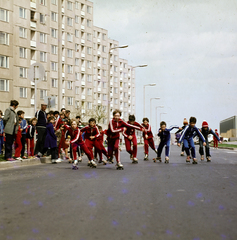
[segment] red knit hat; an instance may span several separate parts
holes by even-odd
[[[216,128],[215,131],[218,131]]]
[[[188,120],[185,118],[184,117],[183,124],[188,124]]]
[[[202,124],[202,127],[208,127],[208,125],[207,121],[204,120]]]

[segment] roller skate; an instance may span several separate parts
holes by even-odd
[[[114,157],[108,157],[108,159],[107,159],[110,164],[113,164],[114,163],[113,158]]]
[[[57,164],[56,160],[58,159],[52,159],[52,164]]]
[[[70,157],[68,160],[68,163],[73,163],[73,161]]]
[[[96,168],[97,165],[94,160],[91,160],[90,163],[92,165],[89,165],[93,168]]]
[[[91,161],[88,161],[87,166],[91,166]]]
[[[211,157],[209,155],[207,158],[207,162],[211,162]]]
[[[186,161],[186,162],[190,163],[190,156],[187,156]]]
[[[138,159],[137,158],[133,158],[132,164],[133,163],[135,164],[138,163]]]
[[[107,163],[107,161],[103,159],[102,160],[103,165],[106,165]]]
[[[73,162],[72,169],[73,170],[78,170],[78,168],[76,164],[74,163]],[[75,161],[76,161],[76,160],[75,159]]]
[[[82,162],[82,157],[78,157],[78,162]]]
[[[133,156],[134,155],[130,154],[130,159],[133,160]]]
[[[145,154],[144,161],[148,161],[148,154]]]
[[[156,162],[157,161],[162,162],[161,157],[157,157],[152,159],[154,160],[152,161]]]
[[[198,163],[196,158],[193,158],[193,162],[191,163],[196,164]]]
[[[169,163],[169,157],[166,156],[165,159],[164,163]]]
[[[184,156],[184,152],[181,152],[180,156]]]
[[[116,165],[117,168],[115,169],[119,170],[123,170],[124,169],[122,164],[120,163],[122,162],[118,162]]]
[[[204,159],[204,155],[201,155],[201,161],[205,160]]]
[[[74,164],[73,162],[74,165],[78,165],[78,160],[74,160]]]

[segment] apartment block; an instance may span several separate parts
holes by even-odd
[[[19,108],[26,112],[26,117],[33,117],[35,107],[40,110],[40,104],[47,101],[47,97],[55,98],[55,105],[50,106],[50,110],[59,110],[64,107],[72,112],[72,116],[80,114],[85,122],[92,115],[96,108],[100,108],[104,115],[101,120],[101,124],[107,124],[107,111],[110,110],[110,117],[114,108],[122,109],[124,120],[128,117],[129,113],[135,114],[135,73],[133,67],[129,66],[127,60],[119,59],[119,42],[108,38],[108,30],[94,26],[93,17],[93,3],[85,0],[76,1],[72,0],[9,0],[0,2],[0,88],[1,94],[0,109],[4,111],[9,105],[11,99],[19,100]],[[45,75],[42,81],[37,82],[37,90],[35,98],[35,82],[29,77],[29,67],[35,63],[40,63],[45,68]]]

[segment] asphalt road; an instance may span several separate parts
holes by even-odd
[[[150,239],[161,240],[165,239],[198,240],[218,240],[237,239],[237,151],[212,149],[212,163],[203,162],[199,160],[199,164],[195,165],[185,163],[185,157],[179,156],[180,150],[177,146],[172,146],[171,151],[170,164],[153,163],[154,152],[150,152],[150,158],[148,162],[143,161],[143,148],[139,148],[138,156],[140,160],[138,164],[131,164],[128,154],[123,149],[121,156],[125,170],[116,170],[114,165],[99,166],[95,169],[87,167],[85,157],[78,170],[71,170],[71,165],[65,162],[55,165],[47,164],[0,171],[0,239],[27,240],[39,239],[52,240],[56,239],[63,240],[90,240],[97,239],[108,240]]]

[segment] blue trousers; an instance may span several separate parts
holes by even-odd
[[[0,155],[2,150],[4,142],[3,136],[0,136]]]
[[[184,139],[183,142],[186,154],[188,155],[186,156],[190,156],[190,150],[191,148],[191,152],[192,158],[196,158],[195,146],[194,143],[193,138],[188,138],[190,139]]]
[[[161,157],[161,155],[164,145],[165,147],[165,156],[168,157],[169,157],[170,149],[170,140],[166,141],[161,141],[158,147],[157,152],[157,157]]]

